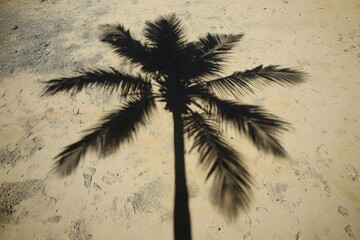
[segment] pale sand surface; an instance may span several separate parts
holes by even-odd
[[[292,123],[295,130],[283,136],[284,145],[291,155],[291,159],[279,160],[256,151],[245,140],[230,132],[229,141],[246,156],[246,163],[256,181],[253,201],[248,212],[243,212],[236,222],[231,223],[211,205],[211,182],[204,184],[204,173],[197,163],[196,153],[187,156],[188,178],[194,239],[275,239],[360,239],[360,83],[360,2],[356,0],[292,0],[174,1],[158,0],[154,1],[136,0],[128,1],[0,0],[0,167],[0,239],[172,239],[173,174],[172,124],[170,114],[159,109],[151,124],[140,132],[134,142],[122,147],[119,152],[104,159],[90,154],[73,175],[62,180],[48,174],[53,164],[52,159],[63,147],[79,138],[82,131],[94,125],[106,112],[119,105],[116,97],[91,89],[74,97],[67,94],[39,99],[42,86],[40,82],[85,68],[119,66],[121,62],[108,46],[98,41],[100,24],[119,22],[130,28],[135,36],[143,40],[141,33],[145,21],[154,19],[161,14],[176,13],[183,21],[191,40],[208,32],[229,33],[245,32],[245,36],[230,59],[227,73],[254,67],[261,64],[277,64],[288,67],[297,67],[312,75],[306,83],[290,89],[275,87],[266,89],[244,99],[248,103],[261,105]]]

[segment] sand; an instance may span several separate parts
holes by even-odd
[[[205,175],[198,163],[196,152],[186,155],[193,233],[193,239],[274,239],[360,239],[360,100],[360,15],[360,4],[358,0],[302,0],[174,1],[158,0],[154,1],[138,0],[127,1],[1,0],[0,5],[0,198],[0,239],[172,239],[174,177],[171,115],[159,109],[147,128],[143,128],[132,143],[123,146],[116,154],[102,158],[95,154],[89,154],[74,174],[66,178],[58,178],[50,174],[54,156],[65,146],[77,140],[84,130],[92,126],[109,111],[119,105],[117,97],[91,88],[76,96],[69,94],[40,98],[43,82],[55,77],[69,75],[82,68],[109,67],[121,67],[122,63],[108,46],[98,40],[100,24],[123,22],[137,38],[142,39],[142,29],[146,20],[152,20],[163,14],[175,13],[183,20],[189,39],[194,40],[208,32],[227,33],[245,33],[245,37],[235,49],[227,68],[227,73],[270,64],[299,68],[310,75],[306,83],[292,88],[270,87],[243,99],[246,103],[262,105],[293,124],[294,130],[282,136],[282,140],[290,155],[290,159],[277,159],[257,151],[241,137],[230,131],[228,139],[234,147],[246,156],[246,164],[257,183],[250,209],[242,213],[237,221],[231,222],[211,205],[211,182],[204,182]]]

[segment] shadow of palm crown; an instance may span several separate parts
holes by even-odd
[[[289,124],[258,106],[242,104],[236,101],[223,98],[237,98],[261,88],[275,84],[289,86],[303,82],[306,75],[298,70],[271,65],[264,67],[262,65],[250,70],[235,72],[227,76],[221,76],[226,56],[241,39],[244,34],[208,34],[191,43],[185,38],[183,26],[175,15],[160,16],[156,21],[147,21],[144,30],[145,42],[137,41],[123,25],[103,25],[100,39],[111,46],[118,55],[140,70],[140,74],[134,75],[113,68],[79,72],[77,76],[60,78],[47,81],[43,95],[54,95],[61,92],[77,93],[89,86],[121,94],[124,105],[103,118],[97,126],[87,130],[85,135],[78,141],[66,147],[56,158],[55,170],[64,175],[71,174],[88,151],[94,150],[102,154],[115,151],[123,142],[130,141],[140,126],[145,125],[156,107],[156,102],[164,102],[167,110],[173,113],[180,113],[184,126],[184,131],[193,141],[192,149],[198,150],[200,156],[199,160],[207,173],[207,178],[213,178],[216,202],[222,211],[232,218],[237,216],[240,210],[249,206],[251,195],[251,176],[245,167],[241,156],[223,138],[218,127],[220,121],[232,126],[251,141],[260,150],[283,158],[287,155],[279,140],[279,134],[288,129]]]

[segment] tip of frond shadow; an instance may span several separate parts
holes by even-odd
[[[57,84],[59,84],[59,79],[52,79],[54,80],[50,80],[42,82],[40,83],[45,85],[40,93],[40,97],[45,97],[54,96],[60,93],[65,93],[70,91],[65,91],[60,88]]]
[[[311,76],[309,73],[305,72],[298,68],[289,68],[290,71],[292,71],[292,73],[296,75],[295,79],[294,84],[300,84],[305,82],[308,81]]]
[[[100,41],[107,42],[113,42],[117,40],[117,39],[121,39],[129,35],[129,30],[125,29],[123,25],[121,24],[103,24],[98,26],[98,31],[100,32],[98,38]]]
[[[178,21],[180,20],[177,16],[175,12],[173,12],[163,15],[159,16],[156,20],[158,21],[163,20],[170,21],[174,21],[174,20]]]
[[[54,95],[54,93],[49,89],[51,88],[49,84],[51,83],[49,81],[45,81],[43,82],[39,82],[37,83],[42,84],[43,88],[40,92],[39,95],[39,97],[45,97]]]
[[[289,155],[287,151],[283,148],[279,149],[276,149],[268,150],[268,153],[272,154],[275,158],[282,158],[284,159],[289,157]]]
[[[67,171],[61,170],[59,169],[55,163],[49,172],[48,175],[61,179],[66,177],[70,175],[65,172]]]
[[[46,97],[53,96],[56,94],[50,91],[44,90],[40,92],[39,97],[41,98]]]
[[[56,158],[55,157],[53,165],[50,171],[49,170],[49,175],[54,176],[58,178],[64,178],[69,176],[75,172],[76,168],[76,167],[70,164],[63,164]]]
[[[283,131],[282,134],[285,132],[295,133],[296,132],[296,128],[292,125],[294,124],[288,123],[290,122],[283,121],[283,125],[281,130]]]
[[[67,172],[63,170],[58,169],[56,165],[54,165],[49,172],[49,175],[57,178],[61,179],[65,178],[71,174],[67,174]]]
[[[210,191],[209,196],[210,203],[215,207],[224,218],[231,223],[235,222],[240,217],[242,213],[246,214],[249,210],[253,197],[251,186],[249,185],[246,190],[246,194],[242,195],[235,194],[232,192],[221,192],[220,188],[215,187]]]

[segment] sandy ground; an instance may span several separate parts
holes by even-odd
[[[235,49],[228,67],[228,73],[254,67],[261,64],[277,64],[288,67],[297,67],[310,74],[309,81],[295,88],[287,89],[276,87],[267,89],[245,99],[247,103],[262,105],[293,124],[294,131],[283,136],[283,143],[291,155],[291,159],[279,160],[258,152],[239,136],[230,133],[229,141],[247,157],[247,165],[256,180],[254,199],[248,212],[244,212],[237,221],[231,223],[211,206],[211,183],[204,183],[204,173],[197,163],[197,154],[187,155],[188,177],[191,199],[192,226],[194,239],[274,239],[360,239],[360,233],[360,98],[360,16],[360,2],[356,0],[260,0],[256,1],[244,0],[221,1],[215,0],[177,1],[155,0],[110,1],[30,0],[0,0],[0,7],[0,182],[0,239],[172,239],[173,173],[172,125],[170,115],[160,109],[150,125],[139,133],[136,141],[121,148],[117,154],[104,158],[89,154],[74,175],[63,180],[49,174],[53,158],[63,147],[79,139],[82,130],[94,125],[106,112],[119,105],[116,97],[90,88],[76,96],[67,94],[40,99],[41,82],[59,76],[68,75],[81,68],[120,66],[121,62],[108,46],[98,41],[100,24],[119,22],[130,28],[135,36],[142,39],[141,33],[145,21],[155,19],[158,15],[175,12],[187,27],[189,40],[208,32],[229,33],[245,32],[245,37]]]

